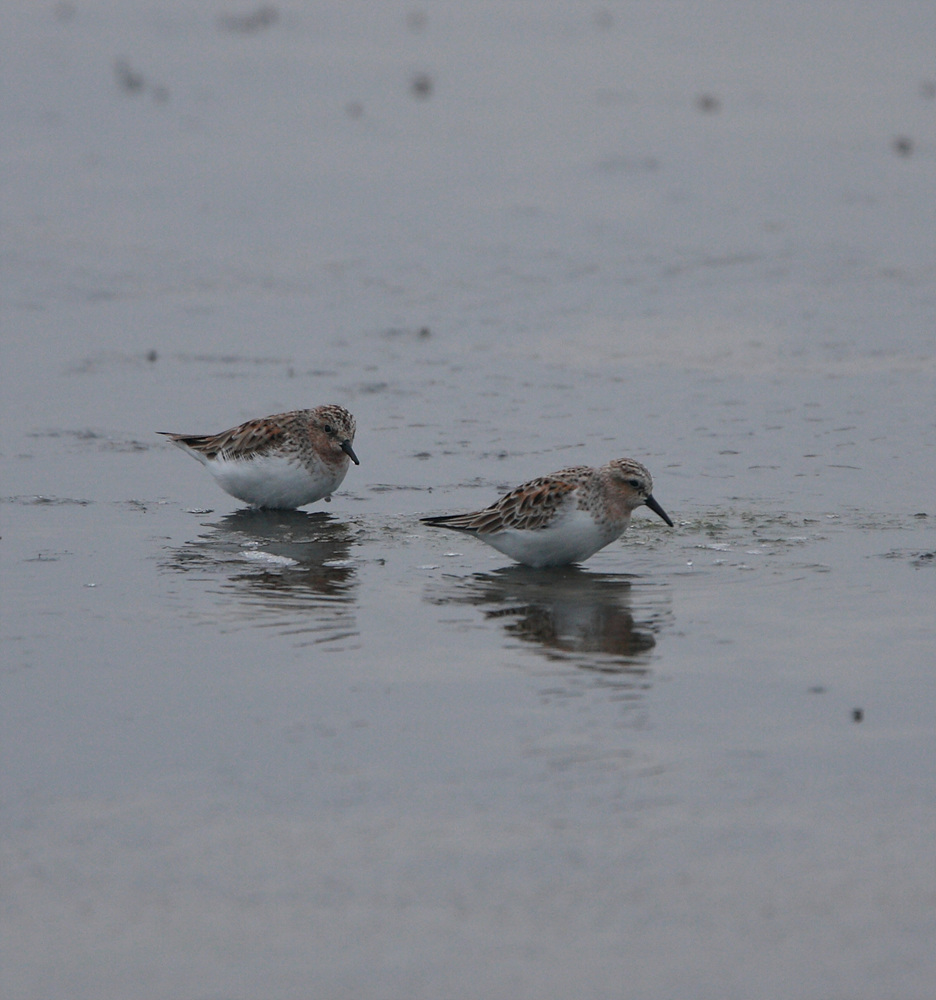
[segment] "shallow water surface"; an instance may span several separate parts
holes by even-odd
[[[706,5],[601,11],[559,3],[398,11],[353,3],[205,10],[99,2],[11,10],[3,119],[11,186],[4,240],[2,583],[2,991],[4,998],[476,997],[929,998],[936,975],[936,680],[936,447],[933,226],[930,8],[746,4],[722,23]],[[640,509],[625,536],[579,567],[530,571],[470,537],[420,524],[420,515],[478,508],[519,482],[562,467],[628,455],[646,464],[674,528]],[[213,432],[253,416],[334,401],[356,414],[359,459],[331,501],[293,512],[247,511],[156,431]]]

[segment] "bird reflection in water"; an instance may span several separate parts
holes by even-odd
[[[175,551],[162,567],[191,575],[218,585],[207,587],[214,600],[209,608],[195,607],[196,615],[217,619],[219,612],[227,629],[248,625],[271,627],[284,634],[296,636],[300,645],[346,641],[358,635],[354,612],[356,569],[349,561],[354,529],[349,524],[323,512],[283,511],[241,509],[204,526],[207,531]],[[223,601],[219,610],[217,598],[235,597],[235,602]]]
[[[637,622],[632,610],[631,579],[620,575],[595,573],[572,567],[557,569],[533,569],[522,566],[508,566],[490,573],[478,574],[467,579],[446,580],[427,599],[438,604],[471,604],[483,609],[486,620],[501,620],[507,633],[535,646],[550,659],[572,661],[580,668],[610,674],[644,675],[648,672],[647,662],[664,614],[651,600],[645,600],[641,620]]]

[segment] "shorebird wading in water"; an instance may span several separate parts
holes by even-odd
[[[652,477],[645,467],[632,459],[620,458],[600,467],[574,466],[533,480],[517,487],[487,508],[471,513],[443,515],[420,518],[424,523],[450,528],[468,533],[515,560],[531,567],[560,566],[583,561],[622,535],[629,523],[632,512],[639,506],[647,506],[672,528],[673,522],[652,495]]]
[[[331,404],[253,419],[216,435],[194,435],[163,432],[172,442],[202,463],[227,493],[255,507],[277,509],[293,509],[323,499],[327,501],[344,479],[350,463],[360,464],[352,446],[355,434],[354,417],[342,406]]]

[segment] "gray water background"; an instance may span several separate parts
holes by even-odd
[[[2,18],[2,697],[0,830],[4,998],[631,998],[930,998],[936,981],[936,330],[935,9],[931,3],[284,3],[80,2],[3,4]],[[565,465],[627,455],[646,463],[675,531],[642,510],[626,536],[577,570],[531,573],[471,539],[420,526],[418,514],[482,507],[509,486]],[[154,431],[216,432],[250,416],[335,401],[355,412],[360,460],[330,504],[284,514],[249,513]]]

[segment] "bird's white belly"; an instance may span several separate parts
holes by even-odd
[[[257,507],[291,509],[317,501],[331,494],[342,482],[347,471],[347,463],[336,466],[321,464],[311,473],[304,465],[281,456],[264,455],[245,460],[214,459],[206,464],[222,488],[231,495]]]
[[[621,535],[628,524],[597,524],[588,512],[576,509],[563,516],[559,517],[548,527],[530,530],[507,529],[493,534],[481,536],[489,545],[521,563],[534,567],[560,566],[583,561]]]

